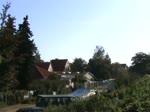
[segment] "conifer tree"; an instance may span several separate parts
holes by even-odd
[[[34,65],[35,59],[34,55],[37,49],[35,46],[35,45],[32,39],[31,38],[33,35],[31,30],[30,29],[28,20],[28,16],[26,16],[23,21],[23,23],[19,25],[19,28],[17,32],[17,46],[16,46],[17,48],[15,52],[16,62],[17,67],[18,71],[18,75],[17,78],[19,82],[19,87],[17,88],[22,89],[26,89],[29,82],[30,82],[32,70]]]
[[[10,15],[6,16],[8,5],[7,7],[8,3],[5,7],[4,5],[3,13],[6,13],[4,14],[0,14],[2,15],[0,16],[5,15],[5,16],[0,18],[4,18],[2,20],[0,32],[0,55],[1,59],[0,66],[0,79],[1,77],[0,83],[1,87],[0,88],[2,91],[5,91],[16,88],[17,85],[16,74],[14,59],[14,57],[13,53],[15,50],[15,37],[16,29],[14,24],[15,18],[11,17]]]
[[[26,89],[29,81],[30,81],[33,68],[34,68],[35,62],[41,61],[39,52],[38,51],[35,45],[33,40],[31,39],[33,35],[31,30],[30,29],[28,20],[28,16],[25,17],[22,24],[19,24],[19,28],[17,30],[14,24],[15,22],[15,18],[11,17],[11,15],[9,14],[7,14],[7,10],[10,8],[10,4],[8,3],[5,5],[3,5],[3,9],[1,14],[0,12],[0,80],[0,90],[5,90],[17,88],[22,89]]]

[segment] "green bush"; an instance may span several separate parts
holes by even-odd
[[[66,106],[66,105],[53,106],[53,105],[48,108],[48,111],[53,112],[60,112],[58,111],[65,112],[149,112],[150,110],[150,78],[148,77],[143,77],[132,82],[128,87],[126,86],[119,86],[121,87],[109,93],[103,93],[99,96],[100,95],[94,96],[92,96],[84,100],[78,100],[74,102],[73,102]]]
[[[31,98],[27,98],[22,101],[22,104],[33,104],[34,103],[35,105],[36,98],[34,97],[29,97]]]
[[[67,111],[67,109],[66,105],[57,105],[59,106],[55,105],[49,105],[47,108],[48,112],[69,112],[71,111]]]
[[[36,80],[31,83],[30,84],[30,88],[29,86],[30,90],[37,90],[38,92],[38,94],[53,94],[53,90],[54,91],[58,94],[65,94],[72,91],[71,90],[71,89],[68,88],[67,90],[66,86],[68,83],[68,81],[60,80],[55,80],[43,79],[41,80]]]
[[[4,102],[0,101],[0,108],[4,108],[6,105]]]
[[[26,90],[8,90],[10,91],[2,92],[1,91],[0,95],[4,96],[2,100],[2,102],[3,102],[7,105],[12,105],[20,103],[22,103],[24,98],[23,98],[26,93],[27,95],[28,91]]]

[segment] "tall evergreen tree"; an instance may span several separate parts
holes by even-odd
[[[35,63],[43,62],[45,61],[41,59],[41,56],[38,49],[37,49],[34,55],[35,59]]]
[[[14,18],[9,15],[8,16],[4,16],[7,18],[2,17],[0,18],[4,18],[2,20],[0,32],[0,55],[1,59],[0,66],[0,79],[1,77],[0,83],[1,87],[0,88],[2,91],[5,91],[16,88],[17,84],[16,75],[16,73],[14,61],[14,57],[13,53],[15,49],[15,37],[16,29],[14,23],[15,18]],[[8,7],[4,6],[3,13],[7,13],[7,11],[6,11]],[[1,14],[1,16],[3,15],[7,15],[5,14]]]
[[[0,13],[0,80],[0,90],[4,90],[13,89],[17,87],[21,89],[23,89],[27,88],[27,85],[31,78],[30,78],[35,61],[36,62],[41,61],[40,59],[40,55],[32,39],[31,38],[33,35],[29,27],[28,16],[25,17],[22,24],[20,24],[18,30],[16,29],[14,24],[15,20],[15,18],[11,17],[10,14],[7,14],[8,9],[10,8],[10,4],[8,3],[5,5],[3,5],[2,13]]]
[[[12,49],[9,49],[12,47],[9,47],[13,44],[10,44],[10,42],[11,38],[9,38],[8,34],[14,32],[9,30],[12,29],[10,28],[15,26],[12,25],[14,21],[13,17],[12,19],[9,14],[7,14],[8,9],[10,8],[10,4],[7,3],[6,5],[3,5],[2,13],[0,13],[0,23],[1,21],[0,26],[0,52],[1,62],[6,56],[7,58],[11,55],[9,54],[12,54]],[[7,18],[9,21],[10,22],[7,22]],[[9,31],[8,33],[6,32]],[[11,28],[13,29],[15,28]]]
[[[23,21],[23,23],[19,25],[19,28],[17,32],[17,48],[15,52],[16,62],[17,67],[18,71],[18,75],[17,78],[19,82],[19,87],[17,88],[22,89],[26,89],[29,81],[30,81],[31,77],[32,69],[34,65],[35,61],[35,59],[34,55],[37,49],[35,46],[35,45],[32,39],[31,38],[33,35],[31,30],[30,29],[28,20],[28,16],[26,16]]]
[[[7,5],[3,5],[2,13],[0,13],[0,21],[1,21],[0,25],[0,29],[3,29],[4,25],[5,26],[7,19],[9,15],[8,13],[7,15],[7,12],[10,7],[10,3],[5,4]]]

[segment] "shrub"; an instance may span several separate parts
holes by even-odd
[[[78,100],[74,102],[73,102],[66,106],[67,105],[52,106],[48,108],[50,112],[60,112],[58,111],[65,112],[138,112],[136,111],[143,112],[149,112],[150,110],[150,87],[150,78],[148,77],[143,77],[131,83],[128,87],[126,86],[120,86],[120,88],[109,93],[103,93],[99,96],[100,95],[94,96],[92,96],[84,100]]]
[[[70,112],[72,111],[67,111],[67,109],[66,105],[57,105],[59,106],[55,105],[49,105],[47,108],[48,112]]]
[[[29,97],[31,98],[27,98],[22,101],[22,104],[33,104],[34,103],[35,105],[36,98],[34,97]]]
[[[53,91],[56,91],[57,94],[63,94],[67,92],[70,92],[71,90],[71,89],[66,91],[66,88],[65,88],[68,83],[68,81],[60,80],[56,80],[42,79],[44,80],[39,80],[33,81],[30,85],[30,89],[33,90],[37,90],[38,92],[38,94],[53,94]]]
[[[4,108],[6,105],[4,102],[0,101],[0,108]]]

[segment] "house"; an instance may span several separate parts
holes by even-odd
[[[51,62],[40,62],[36,64],[38,66],[47,70],[48,70],[50,63]]]
[[[128,66],[125,64],[120,64],[120,65],[124,70],[128,70]]]
[[[37,69],[42,77],[42,78],[46,79],[50,77],[51,74],[48,70],[47,72],[47,69],[42,68],[38,66],[36,66]]]
[[[70,74],[70,64],[68,60],[69,59],[54,59],[56,60],[52,60],[49,62],[40,62],[36,64],[34,70],[35,68],[33,75],[31,76],[35,79],[45,79],[49,78],[52,74],[57,73],[60,75],[68,73]]]
[[[66,73],[71,71],[70,64],[68,60],[69,59],[54,59],[56,60],[51,60],[48,70],[50,72],[63,73],[65,72]]]
[[[84,77],[87,81],[94,80],[94,75],[92,73],[88,72],[84,74]]]
[[[37,63],[34,68],[34,73],[33,71],[32,78],[35,79],[47,79],[49,76],[50,78],[50,76],[52,73],[48,71],[48,69],[50,62],[39,62],[41,63]]]

